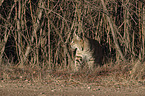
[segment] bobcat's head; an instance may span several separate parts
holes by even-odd
[[[72,49],[76,49],[82,51],[83,51],[83,49],[84,45],[83,47],[84,43],[83,40],[78,36],[75,34],[74,33],[73,38],[70,44],[72,48]]]

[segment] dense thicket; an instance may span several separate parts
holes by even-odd
[[[143,0],[1,0],[0,5],[0,64],[7,62],[14,62],[13,65],[19,64],[20,68],[26,65],[35,66],[42,66],[40,67],[48,66],[49,69],[59,66],[64,67],[68,67],[72,62],[72,53],[70,49],[69,43],[72,38],[73,31],[82,36],[86,36],[98,40],[102,46],[105,46],[106,53],[111,53],[114,55],[108,55],[112,58],[111,56],[116,57],[112,59],[118,60],[131,61],[137,58],[142,61],[144,60],[144,56],[145,46],[144,42],[145,40],[145,8]]]

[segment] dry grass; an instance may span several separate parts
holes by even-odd
[[[104,66],[95,68],[95,70],[93,71],[88,71],[88,69],[87,68],[83,68],[80,72],[72,73],[71,70],[67,69],[57,69],[54,71],[50,70],[46,68],[44,69],[39,67],[35,67],[33,68],[29,66],[28,66],[23,69],[17,67],[7,66],[5,65],[1,66],[0,75],[0,79],[3,81],[11,80],[26,81],[41,81],[60,80],[64,80],[67,82],[80,84],[84,83],[97,83],[98,85],[105,86],[116,86],[116,87],[121,85],[121,86],[140,85],[140,84],[143,85],[145,84],[144,78],[145,80],[145,67],[144,69],[145,64],[138,61],[137,62],[131,63],[124,62],[120,62],[120,64],[115,64],[115,65],[111,63],[105,64]]]
[[[7,0],[2,0],[1,8],[5,10],[0,10],[0,20],[1,18],[0,27],[0,80],[8,80],[37,81],[41,81],[47,79],[58,79],[77,82],[82,83],[96,83],[104,85],[116,85],[120,83],[125,85],[130,84],[133,84],[128,82],[139,82],[144,84],[145,74],[145,62],[141,62],[138,60],[133,60],[133,58],[138,58],[143,61],[144,57],[145,43],[144,45],[145,37],[144,39],[145,34],[144,30],[145,20],[144,11],[145,7],[144,3],[139,0],[130,1],[126,0],[127,1],[105,0],[98,1],[96,0],[89,1],[87,0],[83,1],[63,0],[21,0],[23,1],[18,0],[7,2]],[[76,73],[72,73],[68,66],[73,66],[69,63],[72,62],[73,54],[69,51],[71,50],[69,44],[72,38],[72,35],[74,31],[80,35],[85,36],[85,35],[91,38],[99,41],[101,45],[105,45],[106,46],[104,50],[110,50],[105,53],[111,52],[111,56],[113,53],[113,57],[112,59],[117,61],[114,63],[107,63],[101,67],[97,67],[94,71],[90,71],[84,67],[80,72]],[[123,59],[129,60],[128,62],[118,61]],[[7,59],[9,63],[3,63]],[[16,64],[12,64],[13,61]]]

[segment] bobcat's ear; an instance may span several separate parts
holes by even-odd
[[[78,40],[80,40],[80,37],[75,33],[74,32],[73,37],[76,38]]]
[[[81,38],[77,35],[75,35],[75,38],[80,41],[81,41]]]
[[[73,35],[75,37],[78,35],[74,32]]]

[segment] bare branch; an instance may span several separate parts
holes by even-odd
[[[125,59],[122,52],[121,51],[120,47],[119,46],[118,42],[117,42],[117,39],[116,39],[116,31],[117,31],[117,29],[116,27],[115,24],[113,24],[113,23],[110,17],[109,17],[109,14],[105,4],[105,5],[104,0],[101,0],[103,6],[103,8],[107,15],[106,16],[110,26],[112,32],[112,35],[114,40],[115,45],[118,52],[118,51],[121,57],[121,59],[125,61]],[[114,25],[114,26],[113,26]]]

